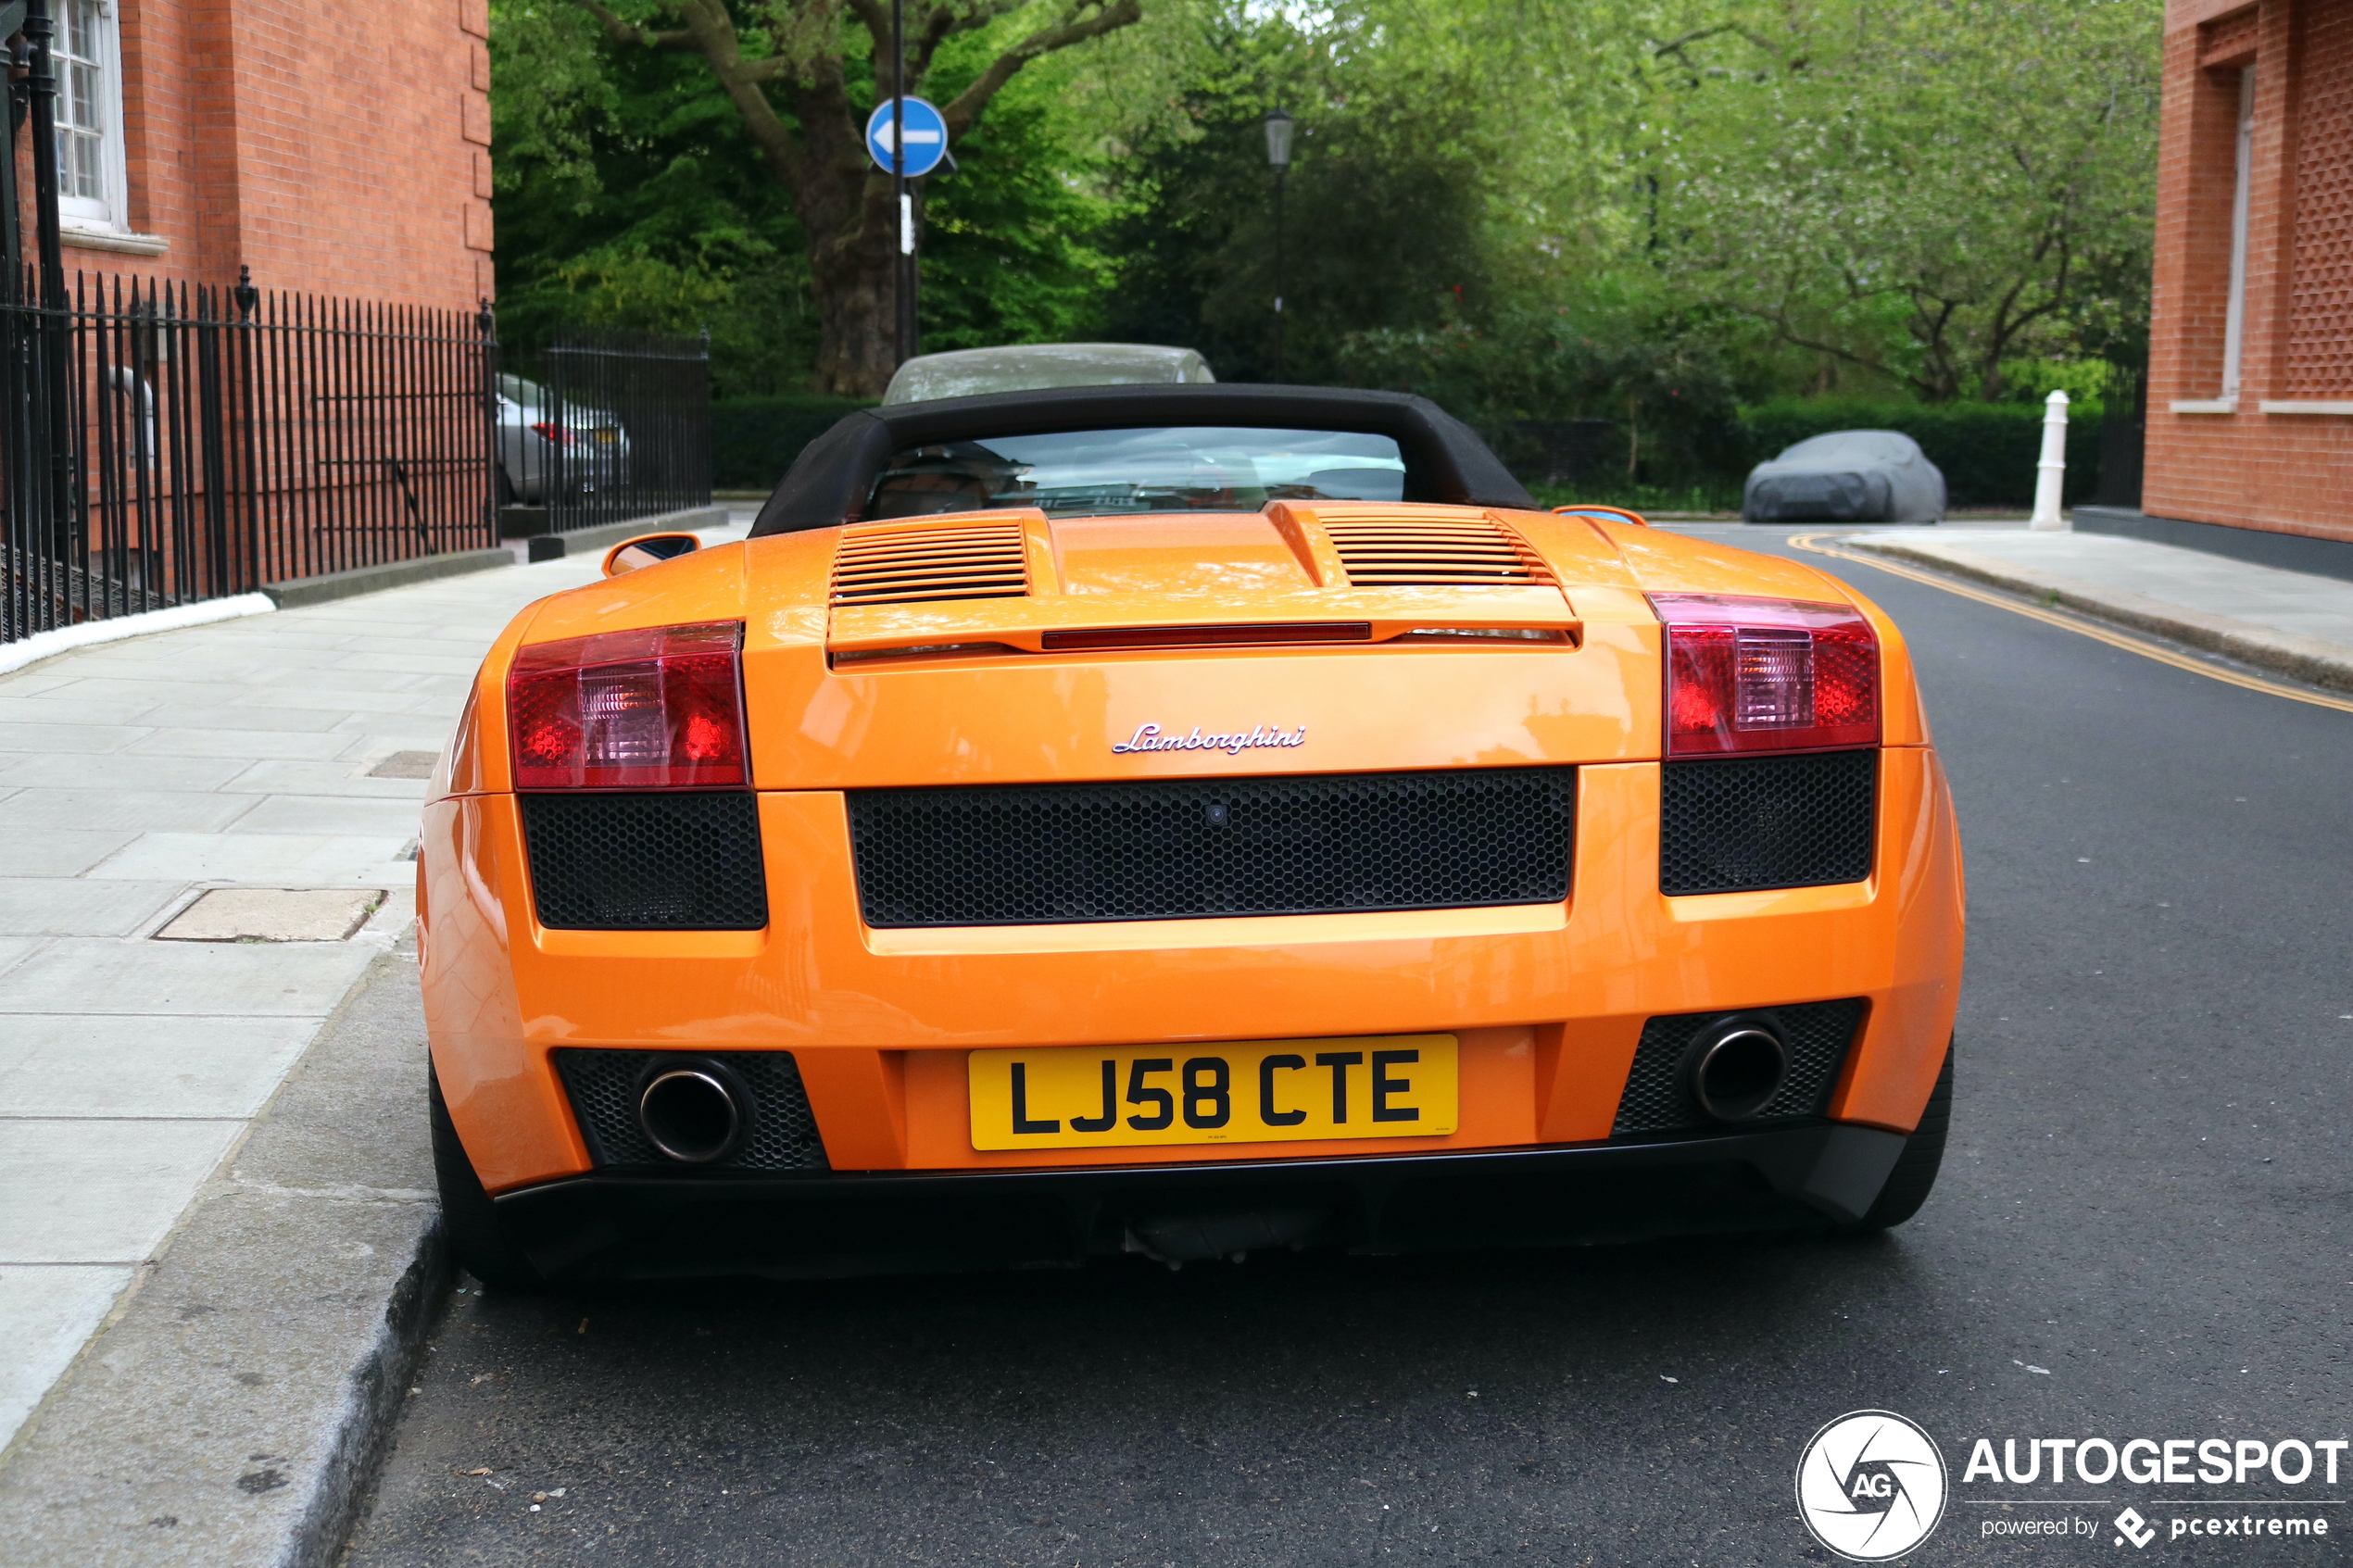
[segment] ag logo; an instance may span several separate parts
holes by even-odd
[[[1881,1562],[1907,1553],[1934,1531],[1947,1502],[1947,1474],[1939,1449],[1924,1430],[1903,1416],[1881,1411],[1861,1411],[1839,1417],[1820,1429],[1806,1445],[1797,1469],[1796,1494],[1803,1520],[1817,1539],[1837,1555],[1855,1562]]]

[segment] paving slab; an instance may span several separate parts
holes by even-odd
[[[0,1265],[0,1321],[9,1327],[13,1354],[0,1360],[0,1431],[16,1431],[103,1322],[135,1271],[127,1265]]]
[[[0,725],[0,752],[50,753],[55,752],[117,752],[152,732],[143,727],[75,723],[22,723]]]
[[[1916,562],[2226,656],[2317,685],[2353,692],[2353,583],[2267,567],[2198,551],[2117,535],[1998,529],[1938,529],[1931,535],[1918,530],[1853,534],[1843,542],[1864,550]]]
[[[413,883],[414,866],[397,859],[417,835],[415,819],[405,817],[402,834],[343,834],[255,833],[148,833],[85,874],[94,879],[165,880],[299,885],[374,881],[387,876],[396,883]],[[363,817],[356,810],[357,826],[379,826],[372,812]],[[373,801],[352,801],[353,807],[375,807]]]
[[[340,760],[323,761],[278,759],[258,762],[244,768],[218,787],[226,792],[276,795],[342,796],[366,798],[422,801],[425,782],[370,776],[365,766]],[[386,746],[385,753],[397,748]]]
[[[86,938],[51,939],[0,979],[0,1013],[153,1015],[164,1017],[327,1015],[364,970],[372,952],[348,944],[224,945],[176,944]]]
[[[220,728],[190,729],[174,726],[154,730],[129,746],[133,752],[150,755],[242,759],[330,759],[348,744],[348,737],[332,733],[278,732]]]
[[[69,876],[44,878],[0,878],[0,935],[120,936],[132,934],[182,894],[182,882],[102,882]]]
[[[394,839],[396,848],[417,835],[421,788],[392,799],[287,794],[266,796],[246,817],[238,820],[239,834],[314,834],[371,831]],[[421,780],[396,780],[389,782],[422,784]]]
[[[0,755],[0,786],[85,789],[209,792],[220,788],[251,766],[236,759],[153,757],[118,752],[107,754],[46,754]]]
[[[7,1044],[0,1048],[0,1118],[167,1117],[249,1118],[258,1112],[317,1031],[317,1021],[306,1015],[175,1017],[167,1031],[145,1016],[11,1014],[4,1020]]]
[[[111,1117],[65,1119],[12,1118],[0,1124],[0,1186],[12,1199],[0,1209],[0,1270],[27,1263],[137,1263],[155,1251],[179,1212],[247,1125],[243,1119],[147,1118]]]
[[[136,834],[132,832],[47,827],[39,833],[15,832],[0,834],[0,876],[69,876],[80,873],[128,845]]]
[[[88,831],[121,830],[136,833],[145,830],[205,831],[223,829],[255,806],[253,797],[200,791],[91,786],[69,788],[27,788],[11,799],[9,815],[10,836],[31,831],[69,830]]]

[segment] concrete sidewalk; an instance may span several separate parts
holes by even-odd
[[[599,558],[591,554],[93,646],[0,677],[0,1447],[7,1446],[169,1240],[193,1196],[233,1151],[332,1013],[410,924],[418,801],[485,646],[522,604],[594,578]],[[213,924],[211,940],[172,940],[160,934],[209,889],[346,890],[345,913],[295,931],[308,940],[251,940],[253,911]]]
[[[2191,549],[2109,534],[2031,532],[2020,527],[1969,528],[1883,530],[1840,536],[1840,544],[1941,571],[2083,614],[2183,643],[2309,684],[2341,691],[2353,691],[2353,582],[2261,566]]]

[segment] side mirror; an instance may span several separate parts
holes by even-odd
[[[699,548],[698,540],[689,533],[648,534],[627,540],[612,547],[604,558],[602,569],[604,576],[610,577],[681,557]]]

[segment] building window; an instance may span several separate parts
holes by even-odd
[[[107,0],[62,0],[54,50],[58,85],[56,114],[61,219],[69,227],[121,231],[129,227],[116,14]]]
[[[2235,400],[2240,393],[2249,232],[2249,194],[2251,185],[2256,71],[2250,65],[2240,71],[2231,230],[2231,245],[2221,399]]]

